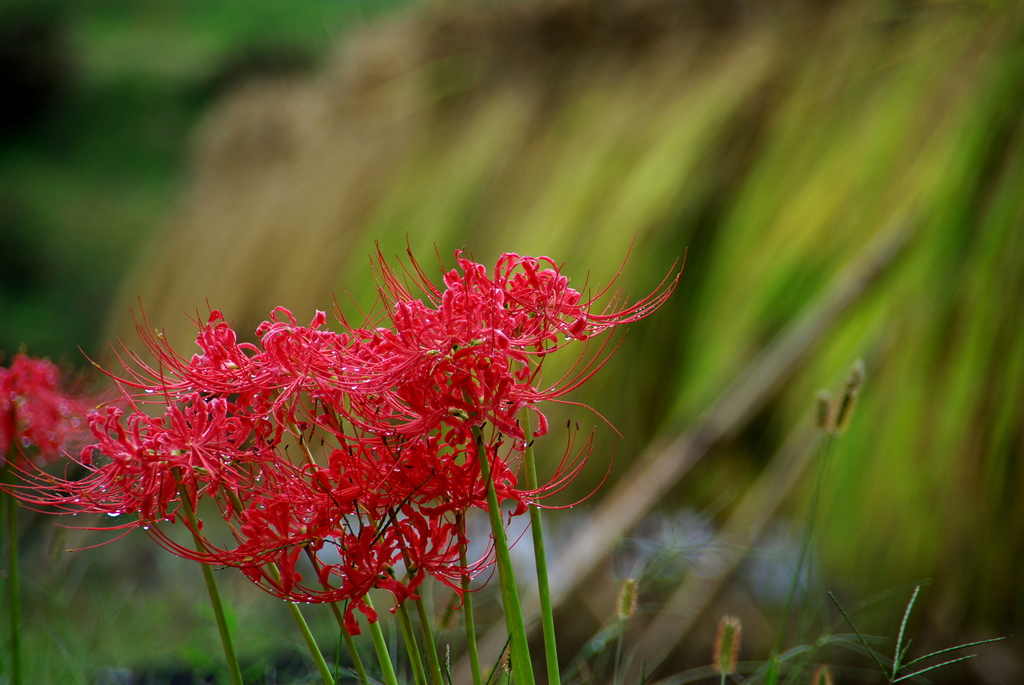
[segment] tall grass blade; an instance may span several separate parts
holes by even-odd
[[[888,670],[882,663],[876,653],[868,644],[866,640],[832,592],[828,592],[829,597],[837,607],[844,618],[856,635],[861,644],[867,651],[869,655],[881,671],[884,673]]]
[[[901,666],[906,668],[925,660],[940,655],[966,648],[989,643],[1000,641],[1007,639],[1006,637],[998,637],[964,644],[940,650],[917,658]]]
[[[925,673],[959,662],[971,659],[977,656],[977,655],[972,654],[931,666],[909,674],[902,676],[891,681],[893,683],[900,682],[912,678],[920,676]]]

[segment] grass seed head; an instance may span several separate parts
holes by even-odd
[[[812,679],[811,681],[812,685],[834,685],[834,678],[829,668],[823,665],[818,667],[813,673]]]
[[[816,400],[816,423],[819,430],[826,432],[832,430],[832,414],[831,410],[832,398],[831,394],[826,390],[821,390],[818,394]]]
[[[843,432],[848,426],[859,391],[864,379],[865,369],[863,360],[858,359],[854,364],[848,377],[838,409],[836,413],[834,430],[838,433]]]
[[[713,667],[718,673],[729,675],[737,671],[741,634],[741,624],[738,618],[726,615],[720,620],[713,649]]]
[[[624,621],[630,618],[636,612],[638,599],[638,581],[633,578],[626,578],[622,582],[616,604],[616,613],[619,621]]]

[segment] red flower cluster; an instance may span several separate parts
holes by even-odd
[[[199,329],[199,353],[186,360],[144,325],[138,329],[155,365],[129,353],[126,376],[118,379],[129,411],[111,407],[89,418],[96,441],[81,453],[86,478],[72,482],[37,472],[32,484],[17,493],[23,500],[79,511],[135,515],[125,527],[142,527],[173,553],[207,563],[236,567],[270,593],[298,602],[348,601],[346,619],[351,633],[359,630],[352,611],[357,607],[372,621],[377,617],[363,599],[371,588],[387,588],[400,603],[430,574],[458,591],[463,574],[476,574],[488,565],[489,557],[460,569],[459,549],[467,543],[460,520],[467,509],[488,507],[478,456],[486,454],[498,500],[512,500],[521,514],[528,504],[563,487],[578,471],[590,449],[570,447],[552,479],[537,491],[521,488],[514,467],[528,439],[517,418],[526,410],[537,416],[540,436],[548,429],[537,402],[557,399],[589,378],[606,360],[603,344],[596,355],[583,355],[570,374],[547,386],[542,382],[542,361],[555,350],[650,314],[673,292],[675,279],[632,306],[611,306],[598,313],[550,259],[503,254],[492,271],[457,254],[458,268],[444,273],[444,289],[434,286],[416,262],[401,277],[378,256],[375,268],[385,315],[352,327],[339,313],[340,333],[327,330],[323,311],[304,327],[283,307],[257,328],[258,345],[241,343],[218,310]],[[198,550],[180,545],[157,524],[180,520],[205,541]],[[225,524],[218,543],[194,513],[202,500],[215,504]]]
[[[48,360],[31,358],[24,354],[15,354],[9,368],[0,367],[0,465],[4,465],[6,455],[18,455],[20,462],[25,463],[32,454],[40,462],[50,461],[58,455],[66,440],[78,425],[80,413],[74,403],[58,389],[61,374],[58,368]]]

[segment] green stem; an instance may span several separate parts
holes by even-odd
[[[288,602],[289,609],[302,634],[303,638],[321,676],[325,685],[334,685],[334,679],[324,658],[298,606],[292,602]]]
[[[243,681],[227,623],[221,597],[214,578],[211,567],[201,562],[204,578],[210,598],[227,663],[230,679],[233,685],[242,685]],[[178,486],[183,510],[191,531],[197,552],[204,553],[208,551],[205,544],[197,531],[196,516],[187,492],[177,473],[174,478],[178,481]]]
[[[549,584],[547,563],[540,507],[531,502],[529,509],[534,549],[545,653],[548,681],[549,685],[560,685],[560,671],[558,660],[556,639]],[[530,422],[528,409],[523,409],[520,422],[525,434],[526,446],[524,454],[524,464],[527,488],[535,491],[539,488]]]
[[[431,671],[433,685],[444,685],[441,674],[440,664],[437,653],[436,644],[434,640],[431,622],[422,595],[415,600],[424,638],[427,663]],[[409,572],[412,573],[412,563],[406,550],[402,549],[403,559]]]
[[[801,541],[796,567],[784,605],[773,654],[780,653],[788,626],[790,610],[795,596],[799,581],[813,535],[813,528],[819,503],[825,475],[827,471],[835,436],[832,431],[826,430],[821,437],[817,462],[817,476],[808,511],[807,521]]]
[[[17,505],[13,496],[4,491],[2,493],[4,509],[6,510],[6,522],[9,551],[8,560],[8,587],[10,607],[11,659],[11,685],[22,685],[21,639],[20,594],[17,511]],[[13,474],[5,467],[3,474],[3,482],[13,484]]]
[[[366,672],[351,636],[344,623],[344,619],[336,604],[332,602],[331,607],[338,623],[348,650],[360,679],[365,685],[369,685]],[[299,435],[299,442],[308,463],[313,466],[318,466],[301,433],[294,424],[290,424],[293,431]],[[316,571],[318,565],[314,555],[307,546],[306,552]],[[324,660],[315,644],[310,648],[311,654],[315,651],[314,660],[320,655],[320,661]],[[327,584],[323,585],[327,590]],[[325,671],[321,671],[322,676]]]
[[[409,656],[416,685],[426,685],[426,677],[418,643],[416,641],[407,609],[404,602],[398,604],[397,608],[397,612],[401,629]]]
[[[476,639],[476,632],[472,601],[471,580],[468,570],[466,546],[460,542],[459,550],[460,556],[460,566],[462,570],[461,583],[467,645],[472,673],[473,685],[482,685],[479,660],[479,656]],[[460,537],[465,539],[465,520],[463,512],[456,515]]]
[[[482,477],[487,487],[488,511],[491,525],[507,628],[511,637],[512,662],[516,680],[521,685],[535,685],[535,682],[522,611],[500,508],[491,474],[490,467],[480,428],[475,426],[471,429],[476,443]]]
[[[0,560],[4,559],[4,552],[7,535],[7,494],[0,488]],[[6,585],[6,573],[0,572],[0,613],[3,609],[7,590]],[[4,661],[6,650],[0,649],[0,676],[4,675],[5,669]],[[3,466],[0,466],[0,483],[4,482]]]
[[[344,617],[336,602],[329,602],[331,609],[340,629],[342,636],[347,648],[360,681],[365,685],[370,685],[364,666],[355,644],[345,624]],[[307,545],[305,552],[313,567],[318,576],[320,575],[320,567],[318,559]],[[326,583],[321,583],[325,590],[329,590],[330,586]]]
[[[619,678],[621,659],[623,636],[625,629],[625,621],[620,620],[619,624],[613,674],[612,685],[619,685]]]
[[[293,602],[288,601],[289,610],[302,635],[308,650],[320,674],[326,685],[333,685],[334,681],[326,662],[298,606]],[[266,568],[274,582],[280,582],[280,571],[275,563],[269,563]]]
[[[397,677],[392,663],[384,636],[379,621],[368,621],[369,629],[382,671],[384,685],[398,685]],[[370,596],[367,594],[363,599],[366,604],[372,611],[373,607]]]
[[[343,616],[336,603],[331,602],[331,607],[336,618],[339,622],[342,636],[351,657],[360,682],[364,685],[371,685],[363,663],[352,636],[345,626]]]
[[[436,645],[432,632],[431,621],[422,597],[418,597],[415,601],[424,637],[426,651],[428,664],[433,679],[434,685],[444,685],[441,673],[440,663],[437,652]]]
[[[343,613],[341,611],[336,602],[331,602],[330,606],[338,624],[347,649],[353,662],[354,667],[360,681],[364,685],[371,685],[363,663],[351,634],[345,625]]]

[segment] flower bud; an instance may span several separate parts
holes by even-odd
[[[741,624],[738,618],[729,615],[723,617],[719,623],[713,649],[713,667],[719,674],[728,675],[736,672],[737,668],[741,634]]]
[[[450,408],[449,413],[450,415],[463,421],[468,421],[470,417],[468,413],[464,410],[457,408]]]
[[[616,613],[618,621],[624,621],[628,619],[636,612],[638,597],[638,581],[633,578],[627,578],[622,581],[616,604]]]

